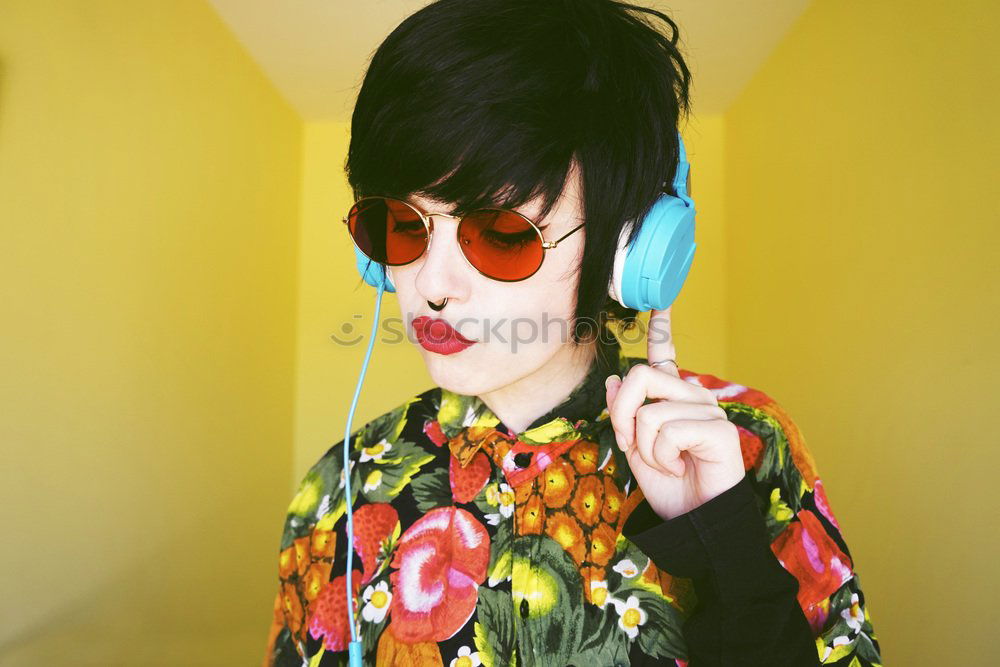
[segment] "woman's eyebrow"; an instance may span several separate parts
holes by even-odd
[[[402,200],[409,204],[425,214],[432,212],[432,209],[426,208],[423,204],[415,202],[411,197],[402,198]],[[453,207],[452,209],[444,214],[453,217],[458,217],[458,207]]]

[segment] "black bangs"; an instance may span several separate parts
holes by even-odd
[[[366,194],[420,195],[453,204],[459,213],[485,206],[516,208],[539,196],[543,202],[543,215],[549,212],[562,191],[575,143],[566,126],[575,117],[569,95],[582,74],[581,45],[568,43],[573,37],[567,29],[553,30],[564,19],[555,4],[541,2],[537,8],[548,9],[550,21],[537,22],[527,3],[461,1],[434,2],[406,19],[384,42],[373,57],[352,118],[352,147],[346,168],[357,197]]]
[[[578,164],[586,228],[586,241],[577,304],[577,318],[609,317],[630,320],[636,313],[610,301],[606,292],[621,225],[644,215],[674,174],[678,152],[676,137],[679,115],[688,111],[689,72],[676,47],[677,27],[668,16],[654,10],[607,0],[437,0],[409,16],[390,33],[374,53],[360,89],[352,117],[350,145],[345,170],[355,198],[379,194],[404,198],[414,194],[451,205],[454,216],[489,205],[515,209],[537,198],[541,203],[540,223],[557,202],[574,161]],[[658,17],[672,28],[669,36],[656,31],[648,17]]]

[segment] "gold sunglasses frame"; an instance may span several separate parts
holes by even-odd
[[[462,248],[461,238],[459,233],[464,216],[454,216],[449,214],[437,212],[424,212],[414,205],[404,200],[393,197],[373,195],[361,198],[352,205],[348,214],[342,218],[342,222],[347,226],[350,214],[359,203],[372,199],[390,200],[404,204],[416,213],[424,224],[426,232],[426,241],[424,249],[421,254],[408,262],[400,264],[392,264],[386,263],[387,266],[404,266],[413,262],[423,256],[428,250],[433,232],[433,226],[430,218],[435,215],[459,220],[456,230],[456,240]],[[560,242],[584,226],[582,223],[554,241],[545,241],[541,230],[536,223],[526,216],[516,211],[509,209],[488,207],[474,210],[469,214],[484,211],[497,211],[517,215],[526,221],[535,231],[541,242],[543,253],[538,265],[530,274],[522,278],[507,280],[488,275],[476,267],[470,260],[463,248],[462,255],[467,263],[480,274],[488,278],[502,282],[519,282],[527,279],[534,275],[541,267],[546,256],[545,251],[556,248]],[[369,256],[358,246],[348,227],[348,234],[355,246],[372,261],[378,262]]]

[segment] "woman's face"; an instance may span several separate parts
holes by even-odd
[[[533,276],[519,282],[504,282],[485,277],[469,264],[457,242],[457,218],[432,215],[433,229],[428,249],[415,261],[405,266],[389,267],[409,339],[417,346],[436,385],[464,395],[483,395],[527,377],[557,357],[569,359],[573,352],[572,323],[586,230],[581,228],[560,242],[556,248],[545,250],[541,266]],[[544,240],[554,241],[583,222],[579,173],[574,162],[559,200],[544,221],[537,217],[541,202],[536,199],[516,209],[541,227]],[[444,320],[466,338],[477,342],[451,355],[430,351],[419,344],[412,322],[420,316]],[[413,196],[407,200],[425,213],[450,213],[452,204]],[[431,310],[428,301],[438,304],[447,297],[447,305],[440,311]]]

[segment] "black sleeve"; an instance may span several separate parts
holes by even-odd
[[[672,575],[692,579],[698,602],[682,629],[688,650],[689,667],[736,667],[764,665],[771,667],[813,667],[820,664],[815,640],[807,620],[797,600],[798,580],[780,564],[769,546],[764,519],[757,506],[751,479],[748,472],[735,486],[687,513],[668,520],[659,518],[645,499],[631,512],[622,533],[652,559],[656,566]]]

